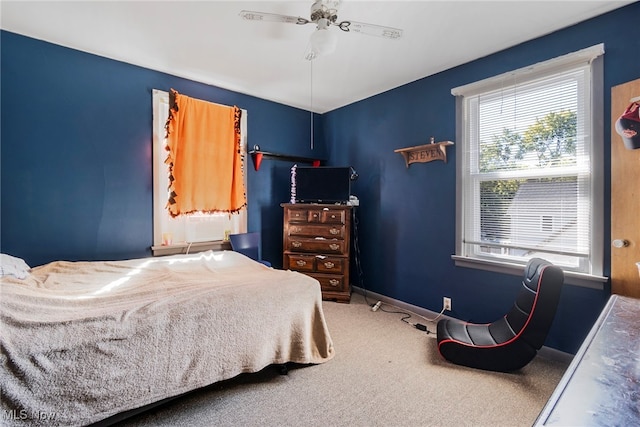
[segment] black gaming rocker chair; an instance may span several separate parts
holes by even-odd
[[[533,257],[526,265],[521,289],[512,308],[506,316],[490,324],[474,324],[452,319],[441,319],[437,325],[437,334],[438,350],[443,357],[453,363],[480,369],[503,372],[507,372],[520,369],[529,363],[543,345],[555,315],[564,279],[563,271],[545,260]]]

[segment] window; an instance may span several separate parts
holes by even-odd
[[[593,280],[602,280],[602,126],[597,117],[602,117],[602,44],[581,51],[452,90],[457,99],[458,152],[457,159],[457,221],[455,261],[457,265],[505,271],[524,265],[532,257],[545,258],[578,277],[593,276]]]
[[[154,218],[154,253],[164,254],[168,252],[162,248],[168,246],[182,248],[190,248],[193,243],[220,241],[224,239],[225,235],[246,232],[247,228],[247,218],[246,209],[242,209],[239,214],[200,214],[171,218],[166,207],[168,196],[168,175],[165,161],[167,154],[165,147],[165,124],[168,117],[169,103],[169,92],[153,90],[152,100],[153,104],[153,146],[154,206],[153,210]],[[247,112],[243,109],[241,125],[243,152],[246,151],[246,128]],[[247,174],[245,172],[244,177],[246,187]]]

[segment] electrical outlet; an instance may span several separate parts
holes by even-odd
[[[443,297],[443,309],[447,311],[451,311],[452,309],[452,303],[451,298],[447,297]]]

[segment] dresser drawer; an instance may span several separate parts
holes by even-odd
[[[328,273],[341,274],[344,272],[345,258],[327,257],[317,257],[316,262],[316,271],[321,272]]]
[[[341,291],[345,290],[345,279],[343,275],[331,275],[315,273],[307,274],[320,282],[321,290],[324,291]]]
[[[304,209],[287,209],[286,212],[285,221],[288,222],[307,222],[308,216],[308,210]]]
[[[326,239],[292,238],[289,239],[288,244],[285,250],[289,250],[295,252],[313,252],[327,254],[344,254],[345,252],[346,244],[344,240]]]
[[[285,256],[286,260],[285,264],[285,268],[296,271],[307,272],[311,272],[315,271],[316,257],[311,255],[304,255],[290,254]]]
[[[344,239],[345,235],[345,228],[344,224],[328,225],[294,224],[291,224],[288,229],[290,236],[313,237],[321,237],[339,239]]]
[[[309,210],[308,213],[307,217],[307,221],[310,223],[319,223],[321,219],[321,210]]]
[[[315,272],[340,275],[344,273],[347,260],[347,258],[331,257],[316,255],[292,254],[285,254],[285,268],[292,270],[304,272]]]
[[[321,212],[320,222],[324,223],[331,223],[344,224],[346,216],[344,210],[327,209],[322,211]]]

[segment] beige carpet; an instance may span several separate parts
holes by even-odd
[[[428,335],[401,321],[401,315],[380,311],[372,312],[359,294],[354,294],[351,304],[324,302],[324,310],[336,349],[336,357],[323,365],[294,368],[284,377],[271,367],[257,374],[246,375],[196,392],[126,421],[121,425],[141,426],[531,426],[567,367],[569,362],[538,357],[521,371],[509,374],[488,372],[452,365],[441,358],[437,351],[435,335]],[[435,325],[413,316],[409,322],[427,324],[430,331],[435,331]]]

